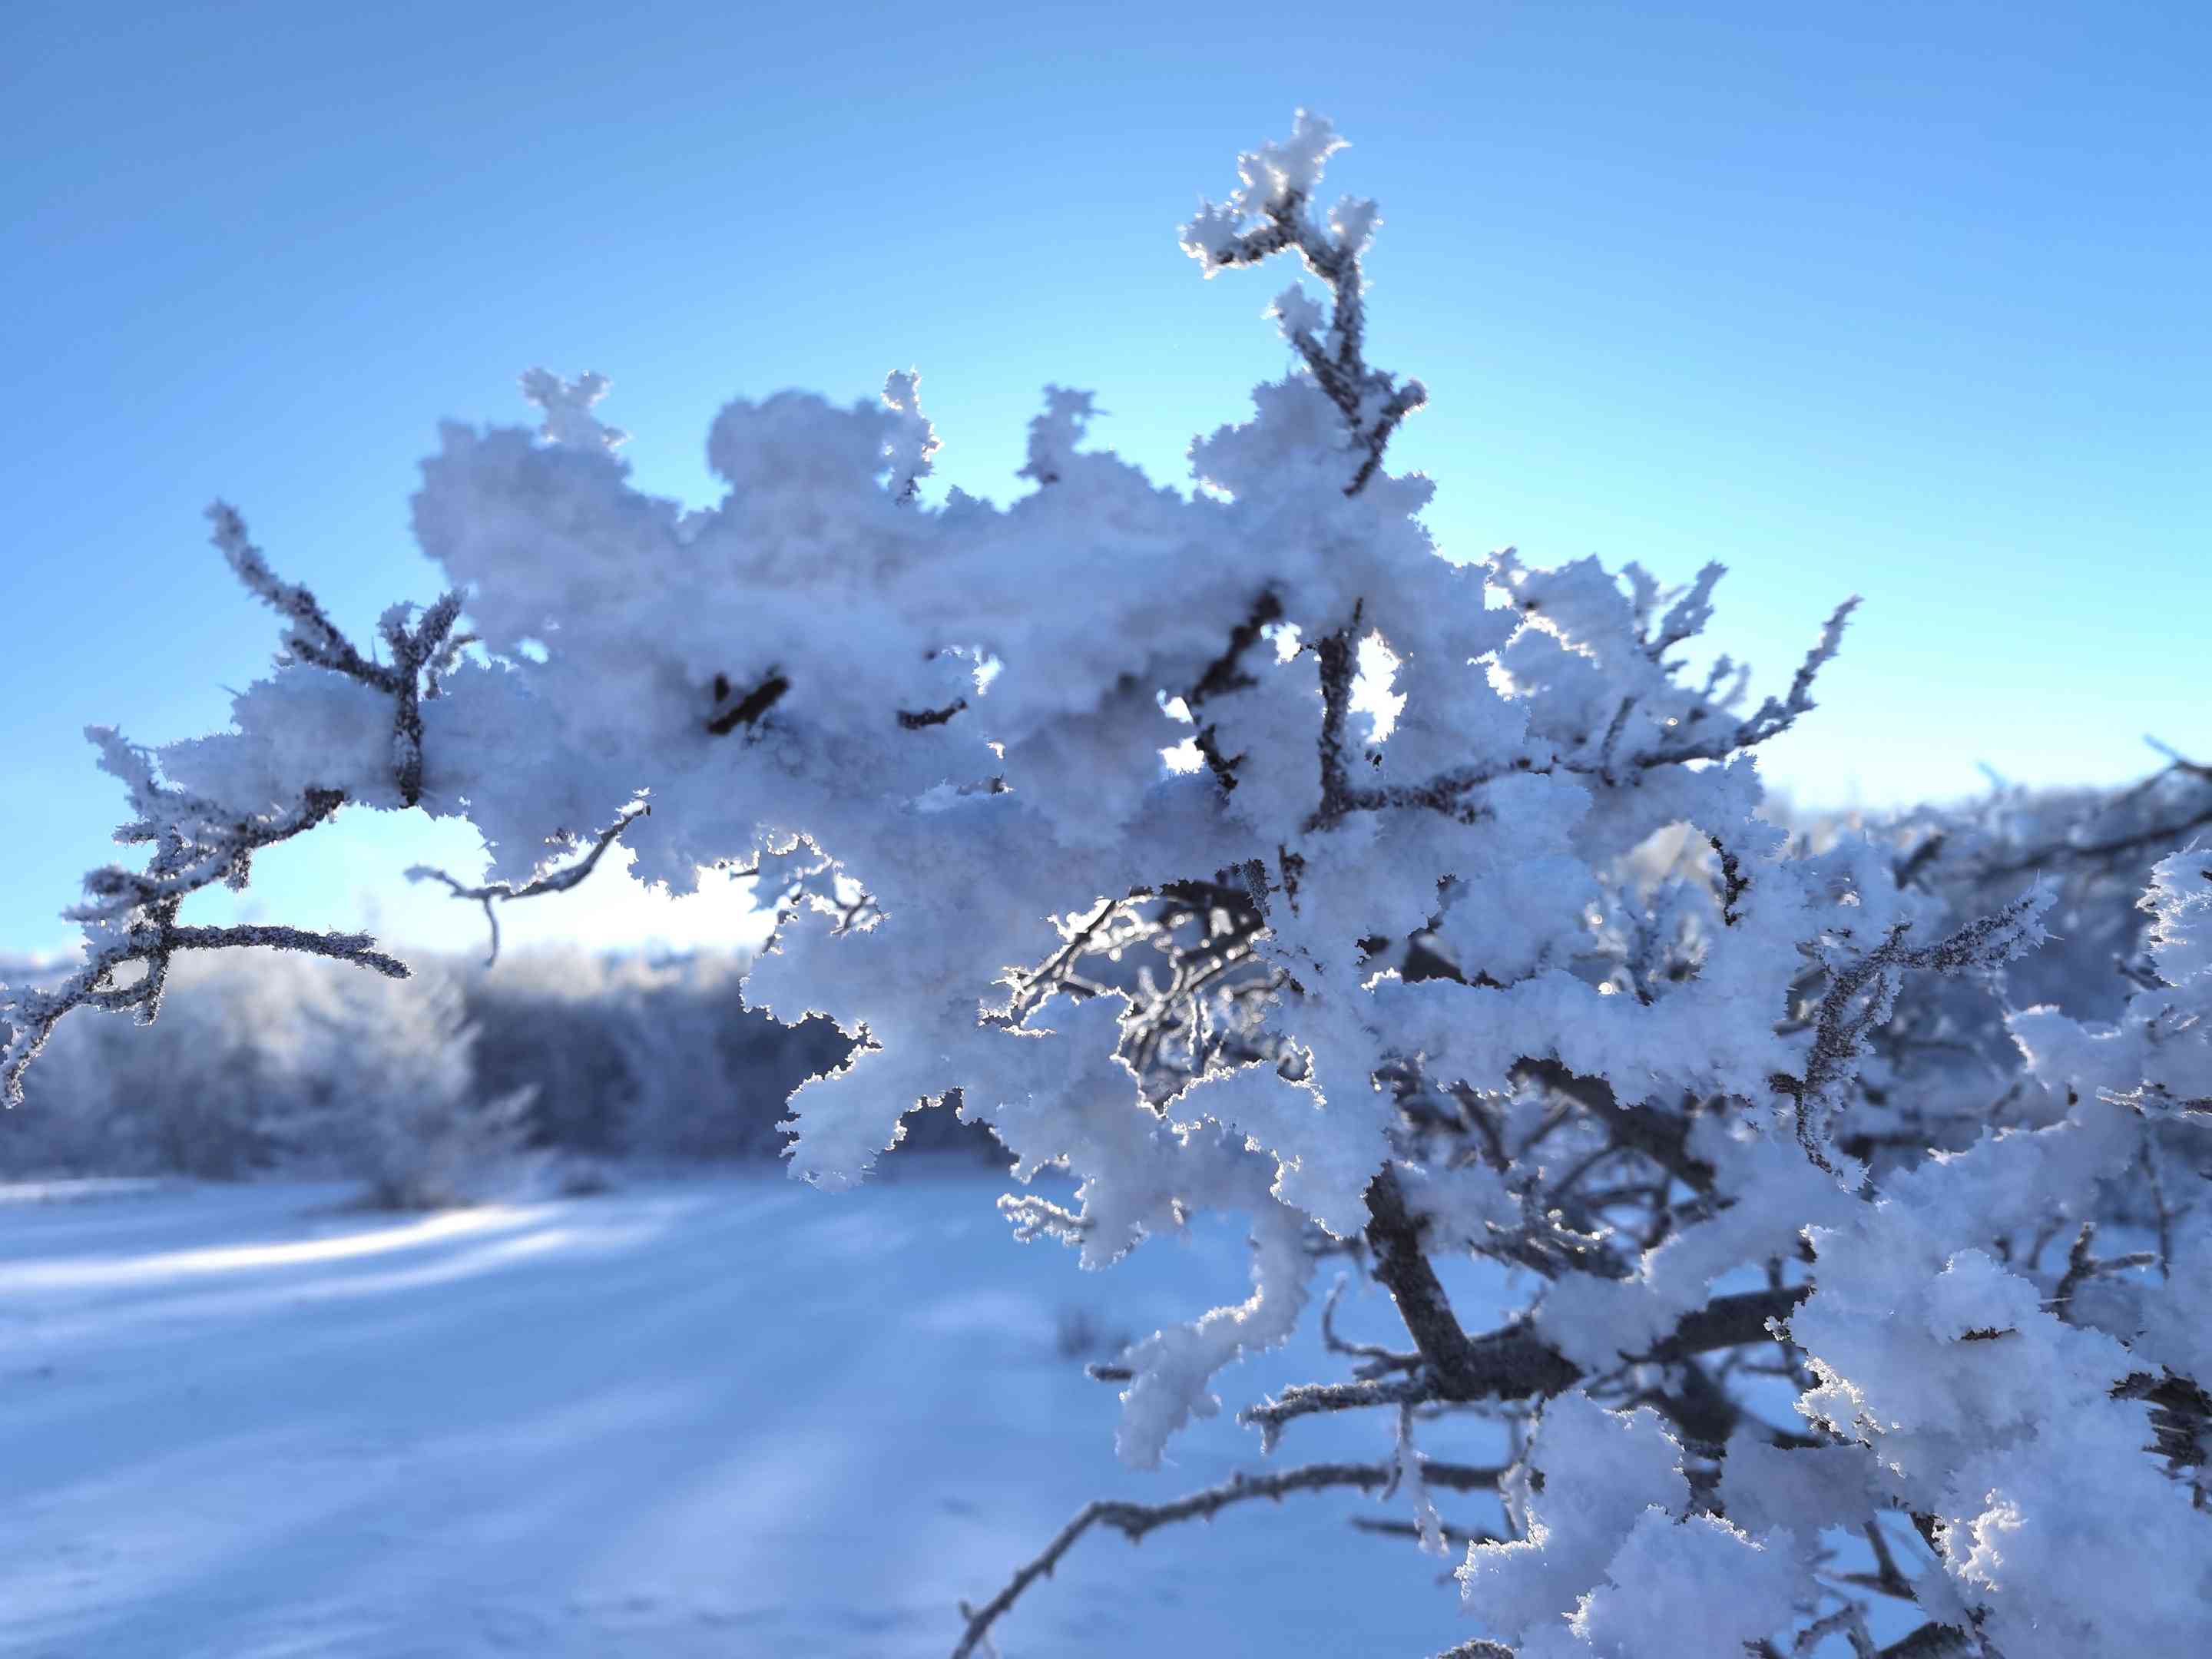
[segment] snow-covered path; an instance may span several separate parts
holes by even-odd
[[[1131,1474],[1112,1458],[1113,1394],[1057,1352],[1056,1321],[1078,1308],[1113,1332],[1141,1331],[1244,1293],[1244,1247],[1231,1233],[1152,1244],[1109,1274],[1081,1275],[1065,1250],[1012,1244],[976,1176],[929,1172],[840,1198],[763,1174],[631,1184],[611,1194],[404,1219],[343,1213],[329,1187],[184,1188],[74,1203],[0,1202],[0,1654],[75,1659],[429,1659],[944,1656],[958,1633],[957,1600],[986,1598],[1088,1498],[1167,1498],[1258,1463],[1256,1437],[1219,1420],[1186,1436],[1161,1474]],[[1348,1527],[1348,1493],[1253,1506],[1130,1547],[1114,1533],[1091,1535],[999,1626],[1003,1659],[1338,1655],[1417,1659],[1468,1635],[1437,1559]],[[1388,1423],[1301,1424],[1284,1456],[1384,1455]],[[1222,1379],[1231,1408],[1281,1382],[1339,1374],[1306,1346]],[[1351,1309],[1356,1334],[1389,1336],[1387,1304]],[[1490,1448],[1439,1443],[1431,1455],[1482,1457]]]

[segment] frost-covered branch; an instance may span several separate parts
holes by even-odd
[[[111,728],[93,727],[86,734],[100,750],[102,768],[125,783],[134,816],[116,835],[125,844],[152,842],[155,848],[144,872],[106,866],[85,878],[88,900],[65,914],[85,927],[87,957],[82,965],[52,988],[0,986],[0,1026],[7,1034],[0,1055],[0,1099],[11,1107],[21,1103],[23,1077],[63,1018],[78,1007],[134,1013],[142,1024],[157,1018],[173,956],[178,951],[256,945],[301,951],[355,963],[397,979],[407,976],[406,966],[376,950],[367,935],[316,933],[279,926],[186,927],[177,921],[181,906],[192,893],[216,884],[243,890],[255,852],[287,842],[326,821],[344,799],[335,791],[309,789],[290,809],[241,815],[158,780],[150,757]]]
[[[1365,282],[1359,260],[1381,220],[1375,202],[1346,197],[1333,210],[1324,228],[1307,210],[1328,157],[1344,144],[1328,121],[1300,110],[1291,138],[1239,157],[1243,185],[1224,206],[1206,203],[1182,231],[1182,245],[1210,276],[1224,269],[1259,263],[1285,250],[1297,252],[1307,270],[1328,285],[1334,301],[1325,326],[1320,309],[1296,283],[1278,296],[1272,308],[1285,338],[1345,422],[1360,464],[1343,493],[1356,496],[1377,471],[1389,441],[1404,418],[1427,402],[1425,386],[1370,367],[1365,360]]]
[[[329,670],[392,696],[392,772],[403,806],[415,806],[422,797],[423,763],[421,698],[436,693],[440,675],[451,672],[458,648],[451,637],[463,604],[459,591],[448,592],[413,622],[414,608],[402,604],[387,610],[379,622],[379,635],[393,658],[388,665],[364,656],[329,618],[310,590],[276,577],[234,508],[219,501],[208,509],[214,542],[240,582],[289,622],[279,663],[295,661]]]
[[[1584,751],[1526,748],[1495,762],[1449,766],[1416,781],[1381,785],[1355,784],[1341,734],[1354,684],[1352,633],[1340,633],[1316,642],[1323,697],[1322,736],[1322,781],[1320,802],[1304,826],[1309,832],[1332,828],[1352,812],[1423,809],[1472,823],[1486,813],[1480,792],[1504,779],[1534,776],[1598,779],[1608,786],[1662,769],[1723,760],[1755,748],[1786,731],[1814,706],[1810,694],[1821,667],[1835,655],[1847,617],[1860,601],[1848,599],[1831,616],[1782,698],[1768,697],[1755,714],[1740,721],[1713,725],[1705,719],[1714,704],[1691,708],[1688,719],[1668,717],[1664,728],[1702,728],[1704,734],[1644,744],[1622,741],[1639,704],[1636,696],[1619,701],[1601,732],[1581,745]]]
[[[2039,884],[1992,915],[1978,918],[1931,945],[1914,947],[1905,943],[1910,921],[1894,923],[1880,944],[1850,961],[1835,963],[1813,1018],[1813,1039],[1802,1076],[1777,1073],[1773,1086],[1796,1101],[1797,1135],[1809,1158],[1825,1169],[1832,1168],[1826,1156],[1832,1120],[1844,1103],[1843,1091],[1856,1075],[1858,1063],[1872,1033],[1890,1022],[1905,970],[1960,972],[1996,968],[2039,945],[2045,936],[2040,921],[2056,894]]]
[[[407,969],[358,934],[320,933],[278,926],[215,929],[179,926],[179,909],[191,893],[218,882],[237,891],[247,884],[253,854],[325,823],[349,798],[348,790],[316,779],[267,792],[265,776],[236,799],[222,799],[160,781],[154,758],[103,726],[86,734],[101,751],[101,767],[126,783],[134,817],[117,832],[118,842],[155,848],[143,872],[108,865],[86,877],[87,901],[64,914],[85,927],[87,960],[54,990],[0,988],[0,1014],[9,1035],[0,1055],[0,1101],[20,1103],[24,1074],[62,1018],[78,1006],[135,1012],[143,1024],[157,1017],[175,951],[260,945],[312,952],[404,978]],[[363,654],[333,623],[309,589],[276,576],[234,508],[219,501],[208,509],[212,541],[240,582],[287,621],[277,666],[303,665],[336,674],[392,700],[384,760],[398,805],[413,807],[422,800],[424,781],[422,701],[437,696],[469,638],[453,634],[462,605],[456,589],[416,617],[412,606],[394,605],[380,619],[378,634],[392,658],[388,664]],[[271,804],[289,793],[290,805]]]

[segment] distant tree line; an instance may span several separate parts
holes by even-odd
[[[824,1018],[787,1028],[744,1004],[738,987],[747,958],[724,951],[660,961],[552,949],[507,955],[490,969],[467,960],[422,963],[407,985],[352,972],[338,963],[270,950],[214,952],[178,963],[180,997],[153,1028],[86,1020],[58,1031],[21,1109],[0,1115],[0,1176],[171,1174],[224,1181],[283,1172],[362,1177],[383,1200],[405,1206],[461,1199],[512,1152],[546,1152],[587,1159],[689,1162],[773,1159],[781,1152],[786,1097],[805,1079],[842,1066],[854,1043]],[[913,1121],[908,1145],[990,1157],[988,1131],[938,1114]],[[36,969],[17,961],[1,977],[32,977]]]

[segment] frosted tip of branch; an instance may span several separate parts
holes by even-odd
[[[1240,155],[1238,167],[1244,185],[1232,199],[1232,205],[1244,211],[1262,212],[1283,205],[1292,195],[1309,198],[1319,183],[1329,156],[1346,145],[1328,119],[1300,108],[1296,112],[1292,133],[1288,141],[1264,143],[1258,150]]]
[[[1320,181],[1328,157],[1346,144],[1328,120],[1302,108],[1296,112],[1292,134],[1287,141],[1270,142],[1239,156],[1238,169],[1243,183],[1224,205],[1203,199],[1197,213],[1181,228],[1180,245],[1202,264],[1206,276],[1285,246],[1281,227],[1253,232],[1266,246],[1249,245],[1244,227],[1249,219],[1285,215],[1311,198]],[[1332,221],[1356,233],[1347,245],[1355,252],[1376,223],[1375,204],[1346,198]]]
[[[920,480],[933,471],[933,457],[941,446],[932,424],[921,412],[919,397],[919,372],[911,369],[888,374],[881,395],[883,405],[901,417],[896,431],[886,439],[883,451],[890,465],[892,493],[902,499],[913,495]]]
[[[99,751],[98,768],[126,784],[134,809],[143,813],[151,811],[160,793],[150,755],[143,749],[125,740],[116,727],[93,725],[84,727],[83,735]]]
[[[1095,407],[1095,393],[1048,385],[1045,389],[1047,410],[1030,422],[1027,462],[1016,476],[1030,478],[1043,486],[1057,482],[1067,469],[1091,419],[1101,412]]]

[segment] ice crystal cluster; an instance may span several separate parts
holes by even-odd
[[[782,921],[745,994],[787,1022],[825,1013],[862,1042],[852,1062],[792,1096],[792,1172],[832,1190],[859,1183],[917,1109],[987,1121],[1024,1181],[1049,1165],[1079,1181],[1072,1206],[1025,1193],[1002,1201],[1018,1235],[1064,1238],[1094,1267],[1213,1211],[1241,1215],[1253,1237],[1251,1296],[1138,1341],[1117,1365],[1121,1455],[1152,1466],[1240,1355],[1281,1342],[1310,1311],[1320,1265],[1352,1249],[1404,1316],[1406,1346],[1345,1346],[1347,1371],[1246,1407],[1273,1457],[1313,1413],[1370,1410],[1399,1425],[1392,1482],[1440,1545],[1415,1433],[1464,1415],[1507,1425],[1494,1534],[1468,1544],[1459,1577],[1474,1653],[1541,1659],[1848,1652],[1886,1650],[2049,1659],[2212,1647],[2212,1531],[2202,1480],[2212,1358],[2212,1209],[2202,1198],[2212,1092],[2212,854],[2176,849],[2155,866],[2148,951],[2100,1020],[2007,1003],[2008,964],[2033,961],[2081,846],[2008,859],[2003,825],[1944,820],[1796,837],[1763,815],[1756,748],[1807,714],[1850,605],[1809,632],[1795,678],[1754,701],[1743,670],[1698,659],[1719,567],[1670,592],[1639,567],[1443,557],[1420,519],[1432,484],[1387,467],[1389,439],[1427,394],[1368,358],[1364,268],[1379,221],[1372,202],[1318,203],[1334,131],[1303,113],[1291,138],[1241,157],[1239,187],[1182,232],[1204,276],[1295,269],[1271,311],[1298,365],[1189,450],[1194,488],[1165,489],[1086,440],[1088,395],[1048,387],[1012,505],[923,489],[939,443],[911,374],[850,404],[793,392],[726,405],[707,439],[723,500],[694,511],[633,488],[596,377],[526,376],[539,428],[446,427],[413,506],[416,536],[453,591],[425,611],[395,608],[365,653],[270,567],[228,506],[210,514],[228,564],[287,623],[276,670],[236,698],[231,730],[147,751],[97,733],[151,860],[89,878],[82,971],[4,1002],[10,1085],[70,1008],[155,1010],[175,951],[257,943],[308,948],[398,972],[365,939],[183,924],[182,902],[347,804],[465,817],[488,848],[483,904],[549,890],[619,836],[643,878],[688,889],[708,870],[750,870]],[[1512,1266],[1523,1305],[1495,1329],[1463,1328],[1431,1261],[1467,1252]],[[1025,1577],[970,1618],[959,1652],[977,1651]]]

